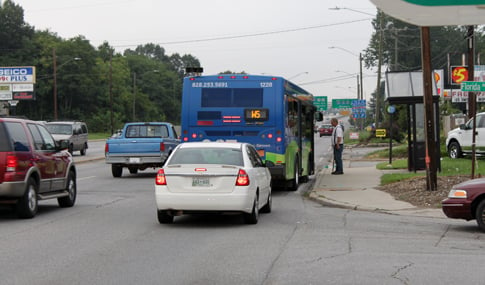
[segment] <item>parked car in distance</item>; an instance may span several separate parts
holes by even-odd
[[[320,126],[319,131],[319,135],[320,137],[325,136],[331,136],[333,131],[333,126],[330,124],[324,124]]]
[[[75,151],[80,151],[80,155],[85,155],[88,148],[88,130],[87,126],[84,122],[76,121],[54,121],[45,123],[46,127],[53,136],[56,141],[65,140],[69,140],[69,145],[68,149],[71,154]]]
[[[24,119],[4,117],[0,117],[0,203],[14,204],[19,218],[32,218],[37,214],[39,200],[52,199],[56,198],[60,207],[72,207],[75,203],[77,193],[76,186],[76,168],[71,154],[67,152],[68,142],[64,141],[57,143],[42,123]]]
[[[457,219],[472,220],[476,220],[479,227],[482,231],[485,231],[485,178],[474,179],[469,180],[453,186],[446,199],[442,201],[442,210],[447,217]]]
[[[446,140],[446,145],[449,157],[452,158],[459,158],[465,155],[471,155],[472,151],[472,139],[473,125],[474,121],[473,118],[467,122],[452,130],[448,132]],[[475,139],[476,137],[476,155],[482,156],[485,155],[485,112],[476,114],[476,121],[478,122],[475,128],[476,130]]]
[[[271,174],[254,147],[248,143],[224,142],[187,142],[177,146],[157,174],[155,181],[155,195],[157,207],[157,215],[159,223],[172,223],[175,216],[186,214],[213,213],[213,212],[222,213],[227,212],[242,213],[246,224],[257,224],[260,212],[267,213],[272,212]]]

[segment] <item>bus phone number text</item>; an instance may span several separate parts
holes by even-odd
[[[228,83],[226,82],[193,82],[192,85],[193,88],[228,88]],[[263,88],[269,88],[273,87],[273,86],[272,82],[260,82],[260,87]]]
[[[228,87],[228,83],[226,82],[193,82],[192,85],[193,88],[226,88]]]

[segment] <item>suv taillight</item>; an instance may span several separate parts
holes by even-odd
[[[6,157],[6,171],[11,172],[15,171],[17,167],[18,161],[16,155],[10,154],[9,153]]]
[[[155,184],[158,185],[164,185],[168,184],[166,182],[166,176],[165,178],[164,170],[163,169],[159,169],[157,173],[156,178]]]
[[[249,179],[249,177],[246,171],[242,169],[239,169],[238,175],[236,181],[236,186],[248,186],[250,182]]]

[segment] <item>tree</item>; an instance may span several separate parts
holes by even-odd
[[[0,32],[0,61],[3,66],[17,66],[21,64],[23,65],[28,59],[31,50],[24,49],[28,45],[34,34],[34,29],[24,21],[24,13],[23,8],[15,4],[10,0],[5,0],[2,5],[0,2],[0,21],[1,25]]]

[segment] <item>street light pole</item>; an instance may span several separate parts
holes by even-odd
[[[135,111],[136,113],[136,72],[133,72],[133,113],[132,118],[133,116],[133,122],[135,122],[136,115]]]
[[[81,60],[81,58],[75,57],[65,62],[59,66],[57,66],[56,48],[53,48],[53,94],[54,116],[54,120],[58,120],[57,91],[57,70],[66,64],[74,60],[75,61]]]

